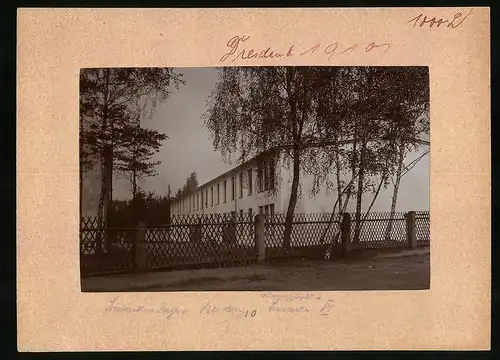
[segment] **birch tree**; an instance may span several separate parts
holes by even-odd
[[[286,213],[283,247],[289,247],[293,217],[299,194],[299,182],[304,166],[303,162],[309,150],[317,142],[318,132],[314,109],[315,93],[324,81],[323,72],[325,68],[309,67],[249,67],[231,68],[227,67],[218,69],[219,75],[217,83],[210,96],[207,110],[203,117],[205,126],[212,135],[214,148],[220,151],[225,159],[239,153],[238,162],[242,162],[269,149],[278,149],[287,159],[292,172],[292,181],[289,201]]]

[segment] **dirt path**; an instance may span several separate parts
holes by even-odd
[[[348,261],[314,261],[300,260],[279,262],[263,266],[167,272],[136,275],[90,278],[82,280],[82,291],[89,291],[303,291],[326,290],[396,290],[429,289],[430,271],[429,253],[400,257],[375,258],[370,260]]]

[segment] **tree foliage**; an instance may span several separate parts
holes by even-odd
[[[144,222],[147,226],[156,226],[169,224],[170,218],[170,208],[171,198],[168,194],[164,195],[158,195],[153,192],[146,192],[139,188],[137,191],[135,199],[127,200],[114,200],[111,207],[112,211],[109,221],[111,227],[128,227],[135,226],[137,220]]]
[[[428,133],[429,88],[427,68],[419,67],[246,67],[219,69],[218,81],[211,94],[204,118],[205,125],[212,136],[214,148],[220,150],[225,160],[238,153],[240,163],[271,148],[277,148],[284,154],[293,173],[291,195],[287,211],[284,241],[284,247],[289,244],[293,214],[298,195],[299,181],[304,172],[314,174],[313,194],[324,186],[331,191],[338,191],[333,213],[338,204],[339,211],[345,211],[351,198],[356,198],[356,221],[355,238],[359,238],[361,205],[364,193],[369,192],[375,195],[367,210],[370,210],[381,189],[387,187],[392,179],[401,177],[400,167],[407,153],[419,147],[419,137]]]
[[[246,67],[232,68],[226,67],[218,69],[219,73],[218,81],[210,95],[207,112],[203,115],[205,127],[211,132],[214,148],[221,151],[226,160],[235,154],[239,154],[238,162],[243,162],[270,149],[280,149],[288,158],[293,174],[290,199],[286,215],[284,242],[285,247],[289,245],[293,215],[299,194],[299,185],[300,173],[303,168],[302,160],[319,136],[315,110],[315,92],[329,78],[324,76],[324,68],[314,67]]]
[[[194,170],[186,179],[186,180],[182,188],[179,188],[176,194],[175,198],[179,198],[190,195],[195,193],[198,187],[198,183],[197,174]]]
[[[91,69],[82,69],[80,75],[80,143],[82,172],[99,166],[101,171],[101,187],[98,211],[98,215],[102,217],[106,199],[109,195],[111,184],[111,176],[114,165],[113,159],[115,152],[128,143],[127,131],[132,127],[136,126],[141,116],[145,114],[152,114],[158,103],[167,99],[173,89],[183,83],[182,76],[170,68],[95,68]]]
[[[152,158],[159,150],[163,141],[168,137],[165,135],[153,130],[143,128],[139,124],[131,126],[126,126],[121,133],[121,137],[122,145],[115,153],[116,160],[115,164],[115,168],[119,175],[120,175],[129,181],[132,193],[132,198],[136,197],[139,182],[143,181],[147,177],[151,177],[157,175],[156,168],[162,162],[152,160]]]

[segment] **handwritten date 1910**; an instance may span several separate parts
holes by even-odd
[[[442,18],[436,19],[436,17],[431,18],[426,16],[422,13],[407,22],[412,23],[415,28],[417,25],[422,28],[424,25],[428,24],[431,29],[434,25],[439,28],[442,25],[447,24],[446,27],[449,28],[456,28],[460,26],[472,12],[474,10],[472,9],[464,16],[462,12],[457,12],[451,20]]]

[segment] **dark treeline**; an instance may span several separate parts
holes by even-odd
[[[110,213],[108,217],[108,226],[115,228],[128,227],[134,227],[137,221],[143,222],[146,226],[158,226],[170,224],[170,203],[171,199],[169,195],[160,196],[151,191],[147,193],[140,188],[135,195],[135,206],[132,200],[113,200]],[[133,213],[135,209],[136,214]]]
[[[108,225],[112,227],[129,227],[134,226],[138,222],[142,222],[148,226],[155,226],[166,225],[170,223],[170,205],[172,201],[195,192],[198,186],[197,176],[196,172],[192,172],[182,187],[178,189],[174,197],[168,184],[167,195],[158,195],[153,191],[145,192],[142,188],[138,187],[133,198],[128,200],[112,200],[108,217]]]

